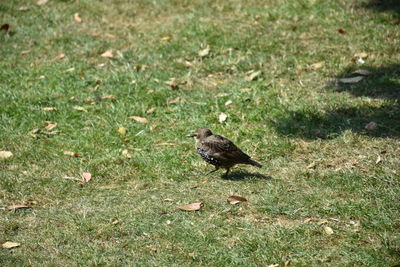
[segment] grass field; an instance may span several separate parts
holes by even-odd
[[[400,263],[400,8],[397,1],[315,0],[233,0],[99,1],[79,0],[20,1],[0,1],[0,24],[4,25],[0,33],[0,151],[10,151],[12,156],[0,160],[0,244],[10,241],[20,243],[16,248],[0,248],[0,266],[345,266],[393,266]],[[265,167],[238,166],[226,180],[222,171],[205,176],[212,168],[196,156],[193,141],[183,137],[198,127],[206,127],[229,138]],[[357,83],[343,84],[337,79],[358,76],[352,73],[359,69],[371,72]],[[178,206],[200,201],[205,205],[198,211],[181,211]],[[232,206],[226,199],[234,193],[249,200]],[[86,171],[93,176],[87,183],[78,182]],[[221,112],[228,116],[224,122],[218,121]],[[12,205],[27,205],[22,209],[6,208]]]

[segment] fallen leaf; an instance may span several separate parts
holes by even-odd
[[[22,52],[21,50],[21,55],[24,55],[30,53],[30,50],[23,50]]]
[[[49,1],[47,0],[38,0],[36,4],[40,6],[43,5],[44,5]]]
[[[316,164],[316,162],[313,162],[307,166],[307,169],[315,168]]]
[[[107,50],[107,51],[101,54],[101,57],[109,58],[113,58],[115,56],[112,51],[113,50]]]
[[[132,158],[132,156],[127,149],[126,149],[122,151],[122,155],[128,158],[128,159]]]
[[[45,129],[48,131],[50,131],[56,127],[57,127],[58,123],[54,122],[47,122],[47,126],[46,124]]]
[[[148,109],[146,112],[147,114],[151,114],[155,112],[156,108],[153,107],[153,108]]]
[[[117,131],[120,135],[125,135],[126,133],[126,129],[123,127],[119,127]]]
[[[78,13],[75,13],[73,17],[74,19],[77,23],[81,23],[82,21],[82,20],[79,15]]]
[[[377,125],[377,123],[376,123],[372,121],[373,122],[371,122],[367,124],[366,123],[365,129],[372,131],[372,130],[376,129]]]
[[[116,101],[117,99],[117,97],[113,95],[105,95],[101,97],[101,99],[106,100],[107,99],[112,101]]]
[[[147,118],[142,117],[138,116],[132,116],[128,117],[136,121],[137,122],[142,123],[146,123],[148,122]]]
[[[223,113],[222,112],[219,116],[219,122],[221,123],[227,120],[228,116],[227,114]]]
[[[377,164],[381,162],[382,160],[382,159],[379,154],[378,157],[375,163]]]
[[[9,24],[2,24],[0,28],[0,32],[1,31],[9,32],[10,27]]]
[[[22,209],[26,209],[30,208],[29,206],[25,205],[11,205],[6,207],[8,208],[6,209],[11,210]]]
[[[54,107],[53,107],[43,107],[42,110],[45,111],[54,111],[58,109]]]
[[[347,33],[344,29],[340,28],[336,30],[338,31],[337,32],[341,34],[346,34]]]
[[[13,156],[13,153],[10,151],[0,151],[0,159],[5,159],[9,158]]]
[[[119,223],[119,221],[117,220],[115,220],[110,224],[115,225]]]
[[[354,76],[356,77],[346,78],[340,78],[339,81],[340,83],[349,84],[357,83],[361,81],[364,77],[362,76]]]
[[[359,64],[364,64],[365,62],[366,61],[361,58],[359,58],[355,61]]]
[[[203,203],[201,202],[194,202],[196,203],[191,203],[186,205],[180,206],[179,205],[178,209],[186,211],[196,211],[200,210],[200,209],[203,205]]]
[[[172,100],[167,101],[167,104],[171,104],[170,105],[179,103],[180,101],[181,103],[181,99],[182,98],[178,97]]]
[[[320,219],[317,223],[318,225],[322,225],[328,223],[328,220],[324,219]]]
[[[172,36],[165,36],[161,38],[161,41],[167,42],[171,40],[172,38]]]
[[[271,264],[266,267],[278,267],[280,265],[278,264]]]
[[[7,241],[8,242],[6,242],[0,245],[4,248],[9,248],[7,249],[18,247],[20,246],[20,243]]]
[[[327,235],[332,235],[334,232],[331,227],[327,226],[326,227],[325,225],[324,230]]]
[[[88,183],[91,179],[92,178],[92,174],[88,172],[85,172],[81,174],[81,176],[83,180],[84,183]]]
[[[81,155],[77,153],[70,151],[64,151],[63,154],[66,155],[73,157],[80,157]]]
[[[233,205],[238,204],[238,203],[247,201],[247,199],[243,197],[237,195],[233,195],[229,197],[228,196],[227,202]]]
[[[230,95],[227,93],[220,93],[216,96],[219,97],[225,97]]]
[[[323,61],[315,63],[311,65],[310,64],[310,69],[313,70],[317,70],[321,68],[325,65],[325,62]]]
[[[245,80],[250,81],[256,80],[260,74],[263,72],[259,71],[252,71],[249,75],[245,77]]]
[[[368,70],[363,69],[359,69],[353,72],[352,73],[352,74],[356,74],[360,75],[367,76],[371,74]]]
[[[69,68],[63,72],[72,72],[76,69],[74,67],[70,67],[72,68]]]
[[[226,101],[224,105],[227,106],[231,105],[233,102],[231,100],[227,100],[229,101]]]
[[[200,57],[205,57],[209,54],[210,50],[210,48],[208,44],[206,48],[199,51],[198,54]]]
[[[60,59],[64,59],[65,58],[65,54],[63,53],[60,54],[55,58]]]
[[[359,58],[363,58],[361,59],[366,58],[368,57],[368,54],[364,52],[360,52],[362,53],[358,53],[354,54],[354,57]]]
[[[73,109],[78,110],[76,111],[88,112],[84,107],[78,106],[74,106]]]
[[[169,79],[171,80],[164,82],[172,88],[170,89],[174,89],[174,90],[179,88],[179,87],[176,81],[175,82],[175,78],[171,78],[173,79]]]

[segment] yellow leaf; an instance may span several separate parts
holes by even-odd
[[[161,41],[167,42],[171,40],[173,38],[170,36],[165,36],[161,38]]]
[[[324,230],[327,235],[332,235],[334,232],[331,227],[327,226],[326,227],[325,225]]]
[[[120,135],[125,135],[126,133],[126,129],[123,127],[119,127],[117,131]]]

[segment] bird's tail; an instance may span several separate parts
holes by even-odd
[[[262,167],[262,165],[255,161],[251,159],[249,159],[249,164],[257,167],[260,168]]]

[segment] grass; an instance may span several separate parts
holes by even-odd
[[[268,1],[171,1],[59,1],[39,6],[36,2],[4,1],[0,3],[0,24],[9,23],[10,31],[0,31],[0,150],[11,151],[14,156],[0,161],[0,242],[13,241],[22,244],[16,249],[0,249],[0,265],[7,266],[109,265],[114,266],[266,266],[272,264],[300,266],[328,265],[333,266],[391,266],[400,263],[399,206],[400,69],[399,12],[396,1],[320,1],[316,0]],[[220,177],[223,172],[205,176],[210,169],[195,153],[192,141],[183,137],[194,129],[205,126],[233,140],[245,151],[265,166],[261,169],[239,166],[227,180]],[[358,68],[368,69],[371,74],[358,83],[344,86],[335,82],[337,78],[348,77]],[[178,205],[202,201],[205,206],[198,212],[177,211]],[[65,176],[79,178],[82,172],[92,172],[93,179],[83,186]],[[249,201],[233,206],[225,201],[232,194],[244,195]],[[30,209],[10,211],[5,207],[16,204],[29,204]],[[134,115],[148,118],[148,123],[139,123],[129,118]],[[361,66],[353,54],[368,53]],[[249,81],[250,71],[262,71],[257,79]],[[228,114],[227,122],[220,123],[217,118],[221,112]],[[49,121],[59,123],[52,131],[44,130]],[[174,77],[179,88],[172,88],[165,82]],[[203,58],[197,53],[208,46],[211,52]],[[111,49],[115,57],[105,58],[99,55]],[[378,126],[368,131],[364,126],[373,120]],[[72,17],[78,12],[83,22],[78,24]],[[81,157],[66,156],[63,151],[73,151]],[[124,136],[116,132],[121,126],[128,130]],[[326,226],[334,230],[332,236],[325,233]],[[313,69],[312,64],[324,61],[321,67]],[[122,154],[125,149],[132,155],[130,159]],[[45,111],[44,107],[56,107],[54,111]],[[155,107],[154,114],[145,112]],[[62,52],[66,58],[57,59]]]

